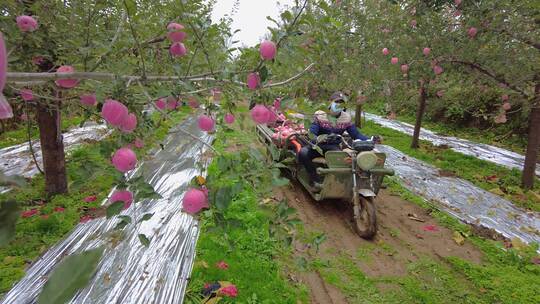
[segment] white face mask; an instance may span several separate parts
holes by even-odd
[[[332,114],[337,115],[343,111],[343,109],[340,103],[334,102],[332,102],[330,106],[330,110],[332,111]]]

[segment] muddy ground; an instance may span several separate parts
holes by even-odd
[[[453,231],[438,225],[435,219],[430,216],[425,209],[391,194],[382,189],[376,200],[379,230],[377,236],[372,240],[365,240],[356,235],[350,221],[350,209],[345,204],[337,202],[315,202],[297,183],[290,186],[282,188],[276,196],[287,199],[289,205],[297,210],[299,219],[303,221],[306,231],[317,231],[322,232],[326,235],[326,239],[321,245],[319,250],[313,258],[332,259],[341,256],[357,256],[359,251],[366,247],[375,248],[366,253],[371,256],[364,262],[354,262],[367,277],[407,276],[407,265],[424,257],[442,261],[445,257],[452,256],[460,257],[470,261],[480,263],[482,258],[481,252],[470,244],[466,242],[462,245],[457,244],[453,237]],[[346,298],[339,289],[325,282],[317,271],[302,273],[297,273],[298,279],[311,289],[311,303],[348,303]],[[307,250],[306,245],[299,242],[294,245],[297,255],[303,255]],[[434,225],[434,231],[424,229],[430,225]],[[372,246],[378,244],[386,244],[383,246]],[[390,251],[383,248],[393,248]]]

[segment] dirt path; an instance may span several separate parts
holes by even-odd
[[[306,231],[317,231],[322,232],[326,235],[326,239],[321,245],[316,257],[330,260],[345,256],[353,258],[362,255],[370,255],[367,259],[360,261],[354,258],[356,264],[363,273],[369,277],[403,276],[407,274],[407,265],[424,257],[440,260],[449,256],[455,256],[479,263],[482,257],[481,253],[470,244],[458,245],[453,239],[453,231],[437,225],[436,221],[422,208],[382,190],[376,201],[379,232],[375,239],[371,241],[364,240],[355,234],[349,220],[349,210],[345,205],[338,202],[314,202],[300,186],[294,184],[288,188],[282,188],[278,194],[278,198],[286,198],[292,208],[297,209],[299,218],[303,221]],[[298,274],[301,280],[311,289],[312,303],[347,303],[346,297],[335,287],[325,282],[317,272]],[[297,255],[305,252],[305,245],[296,244]],[[425,225],[435,225],[435,231],[424,231]],[[415,221],[409,218],[410,213],[426,222]]]

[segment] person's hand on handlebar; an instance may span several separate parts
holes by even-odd
[[[322,134],[318,136],[317,135],[316,142],[317,144],[332,143],[339,142],[342,140],[342,136],[338,134]]]
[[[382,144],[382,137],[378,135],[375,135],[371,137],[371,140],[376,144]]]
[[[316,144],[321,144],[327,142],[328,136],[328,134],[321,134],[316,137]]]

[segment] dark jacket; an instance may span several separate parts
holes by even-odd
[[[341,112],[334,126],[328,118],[327,114],[323,111],[317,111],[314,115],[314,120],[310,128],[310,132],[317,136],[323,134],[337,134],[342,135],[346,131],[353,139],[368,140],[369,138],[360,133],[356,127],[352,122],[351,116],[346,112]]]

